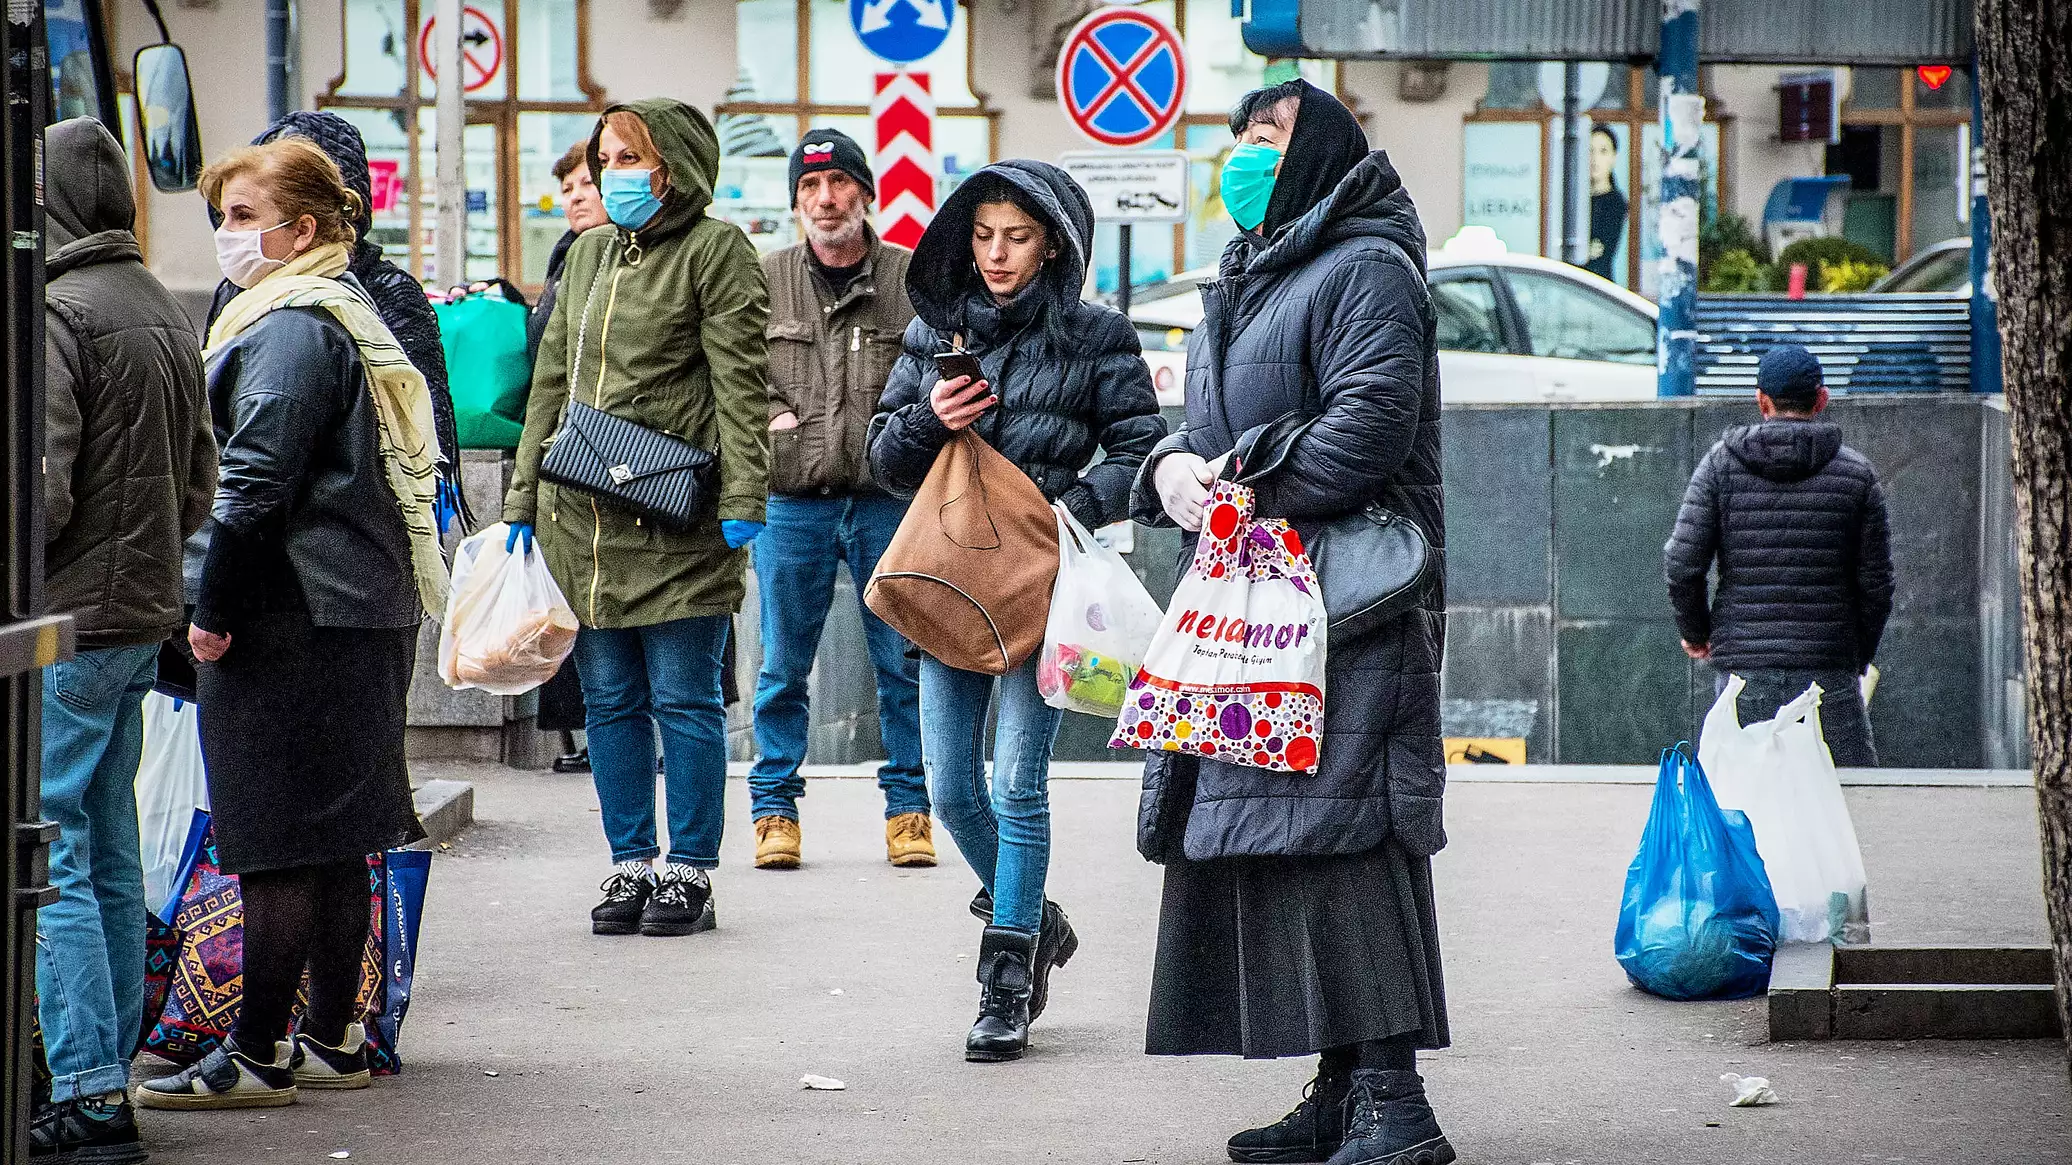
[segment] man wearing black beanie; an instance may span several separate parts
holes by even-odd
[[[860,603],[864,584],[899,526],[907,505],[872,482],[865,452],[867,430],[913,313],[904,284],[910,252],[879,240],[867,222],[876,184],[863,148],[839,130],[809,130],[789,159],[793,209],[806,240],[762,259],[770,291],[771,492],[767,527],[753,551],[760,601],[763,659],[753,708],[757,757],[749,776],[759,869],[790,869],[802,862],[798,801],[807,788],[800,775],[809,729],[808,680],[832,600],[838,562],[845,563],[855,588],[866,643],[874,666],[881,740],[888,758],[878,773],[885,800],[887,858],[896,866],[935,865],[929,800],[921,763],[916,662],[907,658],[905,640]]]
[[[1815,683],[1822,688],[1820,718],[1827,746],[1838,767],[1872,767],[1878,763],[1859,679],[1871,665],[1891,610],[1894,581],[1885,506],[1876,471],[1863,455],[1842,444],[1839,426],[1817,418],[1829,400],[1818,360],[1803,347],[1789,344],[1767,352],[1759,362],[1757,403],[1763,422],[1731,428],[1703,459],[1692,478],[1665,554],[1667,580],[1685,652],[1718,668],[1717,687],[1723,691],[1730,673],[1746,681],[1736,706],[1741,724],[1763,721]],[[1717,559],[1719,585],[1709,596],[1708,573]]]

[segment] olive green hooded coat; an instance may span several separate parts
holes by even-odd
[[[515,473],[503,507],[506,523],[531,523],[549,569],[585,627],[622,628],[737,611],[743,599],[747,549],[727,550],[718,523],[726,519],[762,522],[766,513],[769,415],[765,331],[769,297],[757,253],[741,229],[707,215],[720,156],[715,130],[702,113],[676,100],[658,99],[611,106],[606,112],[630,111],[646,122],[670,182],[661,210],[638,232],[611,225],[590,229],[568,251],[557,299],[540,346]],[[538,473],[545,449],[558,431],[571,387],[583,401],[607,412],[718,451],[720,494],[716,515],[687,531],[668,531],[582,491],[544,481]],[[592,173],[602,173],[597,131],[587,151]]]

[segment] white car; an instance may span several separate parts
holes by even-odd
[[[1652,302],[1580,268],[1550,259],[1507,253],[1496,240],[1463,235],[1429,258],[1428,280],[1437,315],[1443,399],[1448,403],[1527,403],[1643,400],[1656,398],[1656,308]],[[1139,333],[1163,405],[1182,404],[1186,342],[1205,311],[1197,288],[1216,274],[1204,268],[1136,293],[1129,313]]]

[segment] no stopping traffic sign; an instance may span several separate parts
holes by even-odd
[[[1183,113],[1186,87],[1186,58],[1178,33],[1160,17],[1137,8],[1106,8],[1087,17],[1070,33],[1058,58],[1057,88],[1060,104],[1069,119],[1092,140],[1107,146],[1130,147],[1152,141],[1170,129]]]

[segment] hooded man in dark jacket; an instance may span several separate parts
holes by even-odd
[[[1153,1055],[1321,1056],[1317,1076],[1305,1100],[1280,1123],[1236,1134],[1228,1148],[1236,1161],[1447,1162],[1455,1159],[1426,1102],[1415,1053],[1449,1043],[1430,857],[1444,846],[1439,688],[1445,596],[1436,580],[1411,610],[1363,636],[1329,642],[1322,741],[1315,772],[1278,772],[1227,761],[1155,752],[1146,767],[1139,848],[1167,865],[1146,1046]],[[1425,240],[1413,203],[1385,153],[1372,150],[1355,116],[1330,94],[1297,79],[1248,94],[1230,116],[1237,144],[1222,174],[1223,201],[1242,232],[1225,250],[1218,280],[1204,286],[1205,320],[1189,342],[1185,428],[1160,444],[1136,481],[1133,509],[1138,520],[1198,531],[1216,462],[1251,435],[1303,425],[1271,469],[1246,473],[1261,517],[1287,519],[1307,539],[1319,520],[1381,503],[1413,520],[1435,548],[1443,546],[1436,327],[1424,283]]]
[[[337,163],[348,187],[357,193],[368,210],[354,225],[358,236],[348,270],[366,290],[380,317],[430,387],[440,454],[442,525],[446,514],[462,510],[457,422],[437,319],[421,284],[406,271],[385,259],[381,245],[371,240],[373,197],[366,150],[360,130],[338,114],[322,111],[292,111],[252,140],[255,146],[286,136],[300,136],[313,141]],[[240,289],[226,279],[218,285],[207,321],[211,324]]]
[[[218,461],[197,340],[186,313],[145,267],[133,231],[135,212],[128,157],[98,121],[83,117],[54,125],[46,133],[46,590],[49,610],[74,616],[79,654],[46,670],[42,719],[42,808],[60,827],[49,868],[60,899],[38,912],[37,972],[41,1023],[54,1080],[50,1107],[35,1116],[32,1156],[93,1149],[95,1161],[142,1160],[125,1090],[143,1006],[146,915],[134,783],[142,751],[142,702],[154,679],[159,646],[183,625],[181,544],[208,516]]]
[[[1665,573],[1685,652],[1716,667],[1720,691],[1733,673],[1747,683],[1736,704],[1742,724],[1765,720],[1813,683],[1822,687],[1821,725],[1835,765],[1875,767],[1877,758],[1859,680],[1873,661],[1892,606],[1894,578],[1884,500],[1875,470],[1864,456],[1842,443],[1839,426],[1816,418],[1829,400],[1818,361],[1804,347],[1789,345],[1768,351],[1759,363],[1757,401],[1763,422],[1733,428],[1711,449],[1695,470],[1665,552]],[[1708,596],[1708,575],[1717,560],[1718,590]]]

